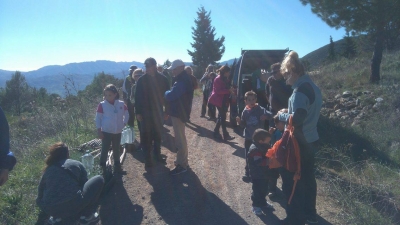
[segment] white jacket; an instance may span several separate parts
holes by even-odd
[[[110,104],[108,101],[104,100],[99,105],[97,110],[95,119],[96,123],[96,128],[98,129],[100,128],[104,132],[115,134],[121,133],[123,129],[129,118],[129,114],[126,106],[123,101],[117,100],[114,101],[114,105]]]

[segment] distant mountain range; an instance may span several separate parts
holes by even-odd
[[[93,62],[70,63],[62,66],[58,65],[45,66],[37,70],[25,72],[20,71],[25,77],[30,86],[38,88],[43,87],[47,89],[48,93],[55,93],[64,96],[65,92],[63,86],[66,80],[65,77],[72,77],[77,89],[82,90],[93,81],[93,77],[99,73],[104,72],[104,73],[113,75],[118,78],[123,79],[129,72],[129,67],[134,64],[140,68],[144,68],[144,64],[136,61],[128,62],[118,62],[103,60],[98,60]],[[0,70],[0,87],[5,87],[7,80],[10,80],[15,71]],[[219,63],[222,65],[233,63],[234,59],[233,59]],[[186,65],[191,65],[191,62],[185,62]]]

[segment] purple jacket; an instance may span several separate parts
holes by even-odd
[[[220,75],[218,75],[215,79],[214,81],[213,88],[211,95],[208,101],[208,102],[217,107],[222,107],[224,96],[230,94],[230,90],[227,87],[226,83],[225,83]]]

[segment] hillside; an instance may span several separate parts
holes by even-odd
[[[136,65],[140,68],[145,68],[143,63],[134,61],[130,62],[118,62],[103,60],[98,60],[93,62],[70,63],[65,65],[52,65],[43,67],[37,70],[32,71],[22,72],[30,86],[38,88],[45,87],[48,93],[55,93],[63,96],[65,95],[63,87],[66,77],[72,77],[80,91],[83,89],[92,82],[94,76],[101,72],[112,75],[118,78],[122,79],[128,74],[130,65]],[[16,71],[0,70],[0,87],[5,87],[6,81],[11,79],[12,74]],[[225,63],[232,64],[234,59],[221,62],[219,63],[224,66]],[[185,62],[186,65],[191,65],[191,62]]]

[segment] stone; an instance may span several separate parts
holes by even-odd
[[[342,97],[344,98],[351,97],[352,96],[352,92],[348,91],[344,91],[346,92],[343,92]]]
[[[338,104],[334,106],[334,110],[338,110],[342,109],[343,106],[340,104]]]
[[[377,101],[378,103],[383,101],[383,98],[379,97],[375,99],[376,103]]]
[[[372,93],[371,91],[363,91],[364,96],[365,95],[368,95]]]
[[[343,96],[339,94],[335,96],[335,99],[338,99],[342,97]]]
[[[357,105],[355,101],[348,101],[350,102],[346,102],[344,105],[346,109],[352,109],[356,107]]]

